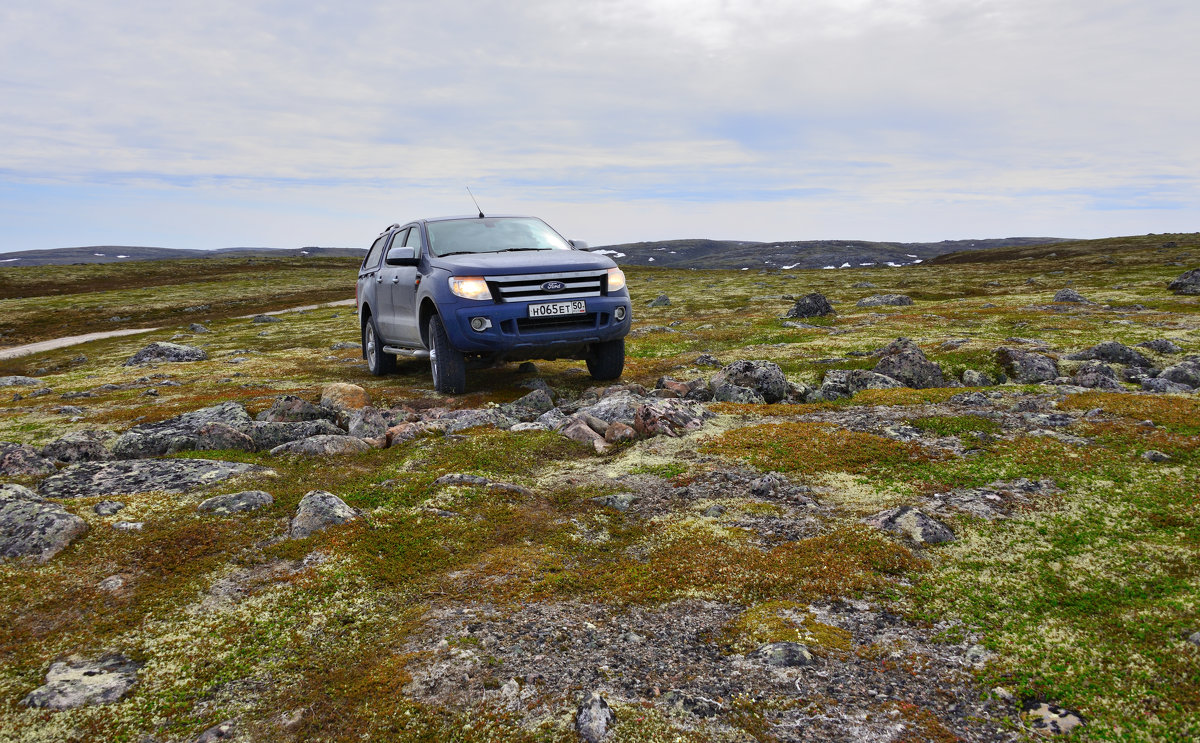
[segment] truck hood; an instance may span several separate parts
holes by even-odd
[[[459,275],[505,275],[535,273],[549,273],[615,268],[616,263],[606,256],[583,251],[569,250],[544,250],[501,253],[468,254],[429,258],[429,265]]]

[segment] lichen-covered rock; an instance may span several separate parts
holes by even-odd
[[[1106,341],[1065,357],[1070,360],[1095,360],[1141,367],[1148,367],[1153,365],[1149,358],[1137,351],[1116,341]]]
[[[1195,357],[1190,357],[1178,363],[1163,369],[1159,374],[1157,378],[1193,388],[1200,387],[1200,360]]]
[[[1162,394],[1185,394],[1193,392],[1194,388],[1188,385],[1174,382],[1161,378],[1148,378],[1141,381],[1141,387],[1144,391]]]
[[[274,500],[270,494],[264,491],[252,490],[215,496],[200,503],[197,510],[203,512],[209,512],[223,514],[256,510],[273,504]]]
[[[365,389],[357,385],[345,383],[331,383],[324,386],[321,391],[320,406],[334,410],[358,410],[371,404],[371,398]]]
[[[137,352],[125,362],[124,366],[131,366],[157,362],[168,362],[172,363],[202,361],[207,359],[208,355],[204,350],[197,347],[167,342],[153,342]]]
[[[153,492],[182,493],[212,485],[237,476],[252,474],[270,474],[270,469],[254,465],[216,460],[194,459],[171,459],[167,460],[130,460],[107,462],[83,462],[74,464],[42,481],[39,486],[40,495],[53,498],[68,498]]]
[[[1017,383],[1029,384],[1053,380],[1059,376],[1057,363],[1053,358],[1040,354],[1007,347],[1001,347],[996,350],[996,355],[999,366]]]
[[[212,422],[205,424],[198,429],[194,448],[201,451],[220,450],[255,451],[257,447],[252,437],[243,431],[225,423],[219,422]]]
[[[186,413],[160,422],[137,425],[119,436],[112,446],[112,452],[116,457],[124,459],[153,457],[164,454],[197,449],[200,428],[211,423],[221,423],[242,431],[250,425],[251,420],[243,405],[235,402],[227,402]]]
[[[971,369],[967,369],[962,372],[962,383],[969,387],[981,387],[992,386],[995,382],[987,374]]]
[[[16,375],[17,376],[0,376],[0,387],[19,386],[36,386],[41,384],[41,380],[32,377]]]
[[[287,422],[271,422],[255,421],[250,424],[247,433],[252,439],[257,450],[269,450],[290,442],[322,435],[338,436],[347,433],[332,422],[324,419]]]
[[[0,485],[0,558],[25,558],[38,563],[45,563],[87,531],[87,523],[81,518],[68,512],[59,505],[45,500],[29,489],[18,485]]]
[[[384,436],[394,421],[394,417],[377,408],[370,406],[364,406],[351,414],[347,423],[349,434],[354,437],[366,439]]]
[[[947,386],[947,382],[940,367],[936,363],[929,361],[921,349],[913,342],[905,338],[899,338],[883,349],[883,356],[873,369],[875,373],[894,379],[911,388],[921,389]]]
[[[1043,702],[1031,702],[1026,705],[1022,714],[1026,724],[1031,729],[1042,734],[1067,735],[1084,724],[1083,717],[1077,712],[1055,705]]]
[[[671,302],[667,294],[661,294],[654,299],[648,302],[647,306],[652,308],[669,306]]]
[[[907,306],[913,304],[913,300],[908,295],[891,294],[875,295],[857,300],[856,306],[861,307],[894,306]]]
[[[1169,283],[1168,288],[1178,295],[1196,295],[1200,294],[1200,268],[1187,271]]]
[[[1092,303],[1072,288],[1064,288],[1057,291],[1052,300],[1057,303],[1078,303],[1088,304]]]
[[[812,655],[804,644],[793,642],[778,642],[765,645],[748,656],[762,661],[767,665],[777,667],[796,667],[810,665],[815,662]]]
[[[5,475],[19,477],[33,477],[55,473],[56,469],[53,461],[44,457],[31,446],[10,442],[0,442],[0,475]]]
[[[103,500],[93,506],[93,512],[101,516],[109,516],[114,515],[126,507],[124,503],[117,501],[107,500]]]
[[[70,709],[87,705],[111,704],[121,699],[137,684],[137,671],[142,666],[121,654],[114,653],[104,655],[94,660],[73,657],[51,664],[45,678],[46,683],[28,694],[20,703],[25,706],[59,710]]]
[[[68,434],[42,447],[41,455],[46,458],[68,463],[82,461],[102,461],[111,460],[114,456],[106,444],[116,436],[112,432],[101,430],[83,430]]]
[[[719,402],[728,402],[740,404],[766,404],[764,397],[751,388],[725,382],[711,389],[712,400]]]
[[[592,691],[581,703],[576,713],[576,731],[583,741],[587,743],[599,743],[607,736],[609,727],[615,718],[608,703],[598,691]]]
[[[873,371],[857,370],[830,370],[826,372],[818,392],[821,400],[832,400],[853,395],[868,389],[886,389],[903,387],[903,383],[891,377]]]
[[[835,313],[834,308],[822,294],[814,292],[798,298],[793,307],[788,310],[784,317],[794,318],[828,316]]]
[[[701,428],[708,419],[716,416],[700,404],[692,401],[676,399],[648,399],[636,410],[632,427],[642,436],[666,435],[672,437],[677,437]]]
[[[289,533],[292,538],[304,538],[331,526],[345,524],[360,517],[360,512],[335,495],[326,491],[313,490],[307,493],[301,500],[291,521]]]
[[[1137,345],[1157,353],[1164,354],[1174,354],[1181,353],[1183,349],[1171,340],[1162,338],[1140,343]]]
[[[502,412],[506,415],[524,422],[532,421],[555,407],[552,396],[547,390],[539,388],[510,403],[501,406]]]
[[[338,419],[338,414],[335,410],[314,404],[293,395],[285,395],[276,398],[270,408],[259,413],[256,417],[256,421],[271,422],[297,422],[304,421],[325,420],[336,423]]]
[[[1072,384],[1085,388],[1119,390],[1123,389],[1118,381],[1115,373],[1112,368],[1099,361],[1088,361],[1077,369],[1071,380]]]
[[[779,366],[773,362],[762,360],[740,360],[728,364],[710,379],[709,387],[715,393],[724,384],[729,384],[749,388],[759,395],[768,403],[780,402],[788,394],[788,382]]]
[[[953,532],[945,525],[915,508],[908,506],[903,506],[875,514],[867,519],[868,523],[882,530],[906,536],[919,544],[932,544],[948,542],[954,539]]]
[[[344,435],[319,435],[283,444],[270,450],[271,455],[296,454],[319,456],[351,453],[365,451],[371,448],[365,441],[356,437]]]

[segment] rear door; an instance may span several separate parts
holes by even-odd
[[[399,279],[392,284],[392,304],[395,314],[397,340],[408,345],[421,346],[420,331],[417,322],[415,301],[420,273],[417,266],[393,267]],[[393,246],[402,244],[413,248],[415,256],[420,260],[423,249],[423,243],[420,225],[414,225],[408,232],[404,242],[400,243],[398,239],[393,241]]]
[[[379,265],[382,259],[384,246],[387,242],[388,234],[383,234],[371,246],[360,268],[357,284],[356,296],[358,301],[358,309],[361,317],[362,308],[365,303],[374,313],[378,308],[376,297],[376,278]]]
[[[407,227],[396,231],[383,251],[383,256],[376,277],[376,297],[379,304],[378,323],[379,331],[389,343],[399,342],[401,338],[397,321],[397,313],[395,305],[395,288],[401,280],[400,275],[401,267],[389,266],[386,261],[386,253],[392,246],[402,246],[408,231]]]

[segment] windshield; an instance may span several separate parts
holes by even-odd
[[[569,250],[571,246],[542,220],[534,218],[466,218],[468,219],[427,222],[427,229],[431,250],[434,255],[441,256],[456,253],[489,253],[525,250]]]

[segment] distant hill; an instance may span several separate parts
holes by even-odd
[[[207,250],[127,246],[89,246],[0,253],[0,268],[10,266],[59,265],[88,263],[104,263],[155,260],[169,260],[242,256],[300,257],[305,256],[340,257],[361,257],[366,251],[362,248],[343,248],[309,247],[290,249],[280,249],[241,247]]]
[[[966,251],[1046,245],[1068,241],[1064,238],[1038,237],[1012,237],[1006,238],[944,241],[932,243],[877,242],[846,240],[792,241],[771,243],[693,239],[633,243],[594,247],[592,252],[601,252],[611,256],[620,264],[676,268],[723,269],[803,269],[909,265],[926,261],[938,256]]]

